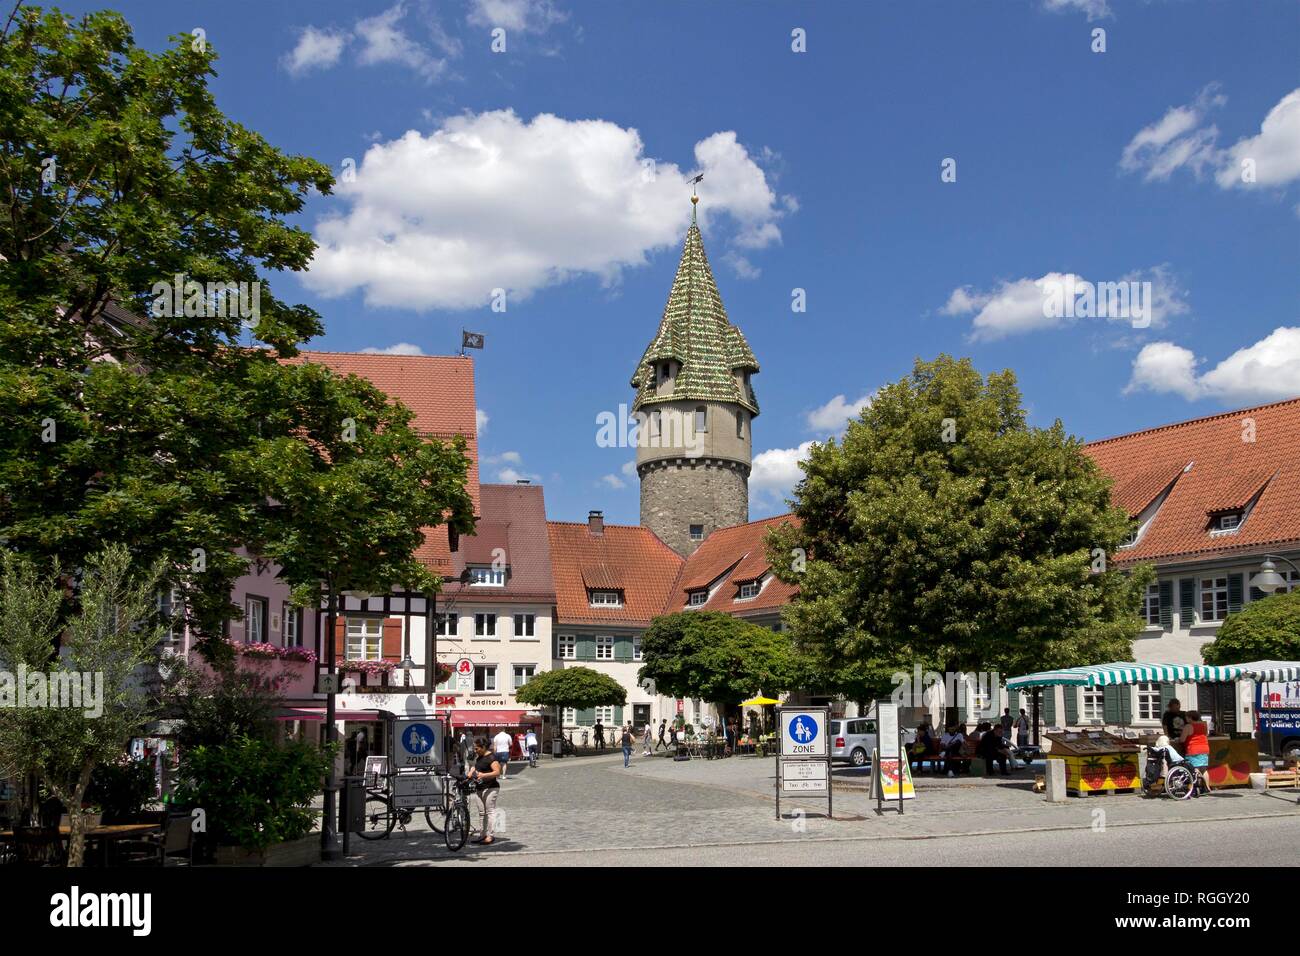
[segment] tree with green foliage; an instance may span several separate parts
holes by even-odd
[[[579,666],[539,672],[515,692],[515,697],[521,703],[534,706],[581,710],[602,706],[620,706],[626,704],[626,691],[614,678],[590,668]]]
[[[912,374],[881,389],[840,440],[814,445],[794,492],[793,511],[801,521],[773,531],[767,544],[775,575],[799,587],[799,596],[783,613],[798,647],[813,659],[816,671],[832,674],[851,666],[876,678],[895,670],[998,671],[1008,675],[1046,668],[1127,659],[1140,626],[1138,603],[1152,572],[1145,567],[1125,575],[1107,561],[1132,528],[1124,512],[1111,504],[1110,482],[1057,420],[1050,428],[1029,427],[1013,373],[1006,371],[983,377],[968,362],[944,355],[931,362],[917,361]]]
[[[1217,665],[1237,664],[1260,660],[1300,661],[1300,590],[1287,593],[1277,593],[1263,599],[1249,602],[1239,611],[1230,615],[1219,628],[1213,641],[1202,646],[1201,653],[1206,664]]]
[[[142,677],[156,661],[162,627],[151,624],[160,564],[139,572],[125,546],[112,546],[88,557],[77,582],[77,613],[64,621],[60,615],[65,579],[57,570],[46,576],[38,572],[31,561],[6,551],[0,569],[0,673],[0,704],[0,765],[11,767],[17,780],[36,775],[40,785],[63,804],[70,819],[68,866],[82,865],[85,827],[83,804],[95,767],[118,759],[128,744],[161,709],[159,696]],[[81,687],[80,705],[72,706],[66,693],[55,699],[55,686]],[[39,701],[31,694],[32,674],[49,690]],[[25,673],[27,687],[20,698],[16,683]]]
[[[220,111],[208,87],[217,55],[207,41],[185,34],[157,55],[136,46],[128,23],[114,12],[94,12],[74,20],[57,11],[18,5],[0,34],[0,80],[7,105],[0,113],[0,186],[8,200],[0,212],[0,407],[5,407],[6,427],[0,433],[0,536],[46,563],[75,569],[104,542],[129,542],[139,562],[165,557],[169,568],[191,572],[178,579],[195,627],[214,634],[231,611],[230,584],[247,569],[236,548],[256,542],[272,520],[258,476],[272,450],[260,387],[280,373],[275,354],[263,348],[239,348],[242,333],[287,355],[322,328],[312,309],[278,301],[262,271],[306,268],[315,247],[309,231],[289,223],[310,191],[328,192],[333,183],[329,168],[311,159],[286,155]],[[246,295],[208,291],[209,284],[245,283]],[[178,284],[182,309],[157,290]]]
[[[638,678],[653,681],[657,693],[679,698],[697,698],[731,708],[752,695],[777,693],[800,686],[805,680],[799,659],[788,636],[721,612],[684,611],[655,618],[642,636],[643,665]]]

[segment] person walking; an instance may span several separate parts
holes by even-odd
[[[510,734],[503,728],[493,737],[492,746],[494,755],[500,764],[500,778],[505,779],[509,760],[512,741]]]
[[[468,776],[478,782],[477,794],[482,806],[482,836],[472,842],[489,846],[495,842],[494,829],[500,786],[497,778],[503,775],[504,768],[496,752],[490,750],[488,741],[485,736],[475,737],[474,748],[476,758]]]
[[[1021,708],[1019,714],[1014,723],[1014,728],[1016,732],[1016,744],[1018,748],[1023,748],[1029,745],[1030,722],[1025,709]]]
[[[629,767],[634,743],[634,738],[631,725],[629,724],[622,729],[620,739],[623,755],[625,768]]]
[[[668,749],[668,744],[666,740],[667,726],[667,720],[662,718],[658,731],[658,741],[655,748],[657,750],[662,747],[663,748]]]
[[[643,740],[644,756],[651,756],[653,752],[652,747],[653,738],[652,735],[652,725],[650,721],[647,721],[644,728],[643,735]]]

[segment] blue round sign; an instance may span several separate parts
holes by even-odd
[[[812,743],[818,735],[818,724],[807,715],[797,715],[789,721],[788,734],[789,738],[797,744],[803,745]]]
[[[421,754],[426,753],[434,747],[435,735],[433,730],[428,724],[412,724],[405,731],[402,738],[404,748],[408,753]]]

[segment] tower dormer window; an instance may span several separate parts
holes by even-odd
[[[670,380],[672,376],[672,366],[671,362],[663,362],[660,367],[660,382],[666,382]]]
[[[700,433],[707,432],[707,408],[704,406],[697,406],[695,412],[695,432]]]

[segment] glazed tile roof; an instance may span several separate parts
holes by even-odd
[[[467,444],[466,453],[470,460],[467,488],[477,516],[481,514],[473,359],[460,356],[412,356],[303,350],[297,357],[283,360],[288,364],[312,362],[327,366],[338,374],[355,374],[368,380],[387,395],[403,403],[414,412],[413,426],[421,435],[445,440],[455,435],[464,435]],[[426,540],[416,552],[416,557],[432,569],[444,574],[452,573],[453,563],[446,527],[439,527],[426,534]]]
[[[608,624],[643,627],[661,613],[682,564],[682,558],[648,529],[638,526],[604,524],[602,533],[592,533],[587,522],[547,522],[556,592],[557,623],[564,625],[593,625]],[[587,588],[622,590],[623,607],[591,607]]]
[[[505,587],[472,586],[455,581],[444,583],[443,592],[449,605],[511,601],[555,603],[555,590],[543,490],[539,485],[485,484],[480,487],[482,515],[474,535],[461,537],[459,551],[452,556],[452,577],[459,576],[468,565],[492,564],[494,549],[503,549],[509,573]]]
[[[1134,514],[1133,505],[1166,475],[1176,476],[1170,491],[1135,547],[1120,551],[1116,559],[1125,564],[1141,561],[1173,562],[1264,551],[1286,545],[1300,545],[1300,398],[1164,426],[1087,444],[1084,449],[1115,482],[1114,500]],[[1210,535],[1208,514],[1216,510],[1236,510],[1254,499],[1255,503],[1241,528],[1234,533]],[[1140,493],[1125,490],[1142,487]]]
[[[738,371],[759,372],[759,366],[743,334],[729,320],[709,265],[693,210],[681,257],[659,328],[640,360],[631,379],[631,386],[638,390],[633,405],[634,411],[644,405],[682,399],[740,403],[755,416],[760,412],[752,390],[738,383],[734,373]],[[672,358],[680,363],[671,396],[656,396],[656,364]]]
[[[715,530],[685,562],[664,608],[664,613],[672,613],[686,609],[690,591],[702,589],[717,582],[717,586],[707,603],[696,609],[742,614],[780,607],[790,602],[798,589],[773,577],[766,581],[758,596],[751,599],[737,600],[739,585],[762,578],[771,569],[766,554],[765,539],[769,530],[782,524],[798,524],[798,517],[788,514]]]

